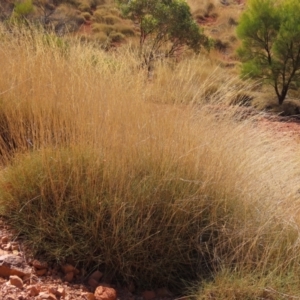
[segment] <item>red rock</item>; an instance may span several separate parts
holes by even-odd
[[[88,283],[88,285],[94,288],[96,288],[99,284],[99,282],[92,278],[89,278]]]
[[[81,285],[80,288],[82,292],[90,292],[90,290],[87,286],[83,285]]]
[[[19,250],[19,244],[16,242],[12,242],[11,245],[11,250],[14,251]]]
[[[39,289],[36,285],[30,285],[26,287],[26,289],[29,294],[29,296],[34,297],[38,295],[39,295],[40,290]]]
[[[49,288],[48,286],[48,293],[50,293],[56,295],[57,289],[58,288],[54,286],[50,286]]]
[[[74,275],[76,275],[80,274],[80,271],[76,268],[75,267],[73,271]]]
[[[57,290],[55,294],[56,295],[60,297],[65,297],[66,291],[65,293],[65,289],[63,287],[59,287],[58,289],[57,287]]]
[[[27,283],[31,281],[32,275],[31,274],[27,274],[22,277],[23,283],[27,284]]]
[[[9,237],[7,236],[3,236],[1,239],[1,243],[3,244],[7,244],[9,240]]]
[[[23,282],[21,278],[15,275],[11,275],[9,278],[10,284],[15,286],[19,288],[20,289],[24,288],[23,287]]]
[[[7,255],[1,255],[0,258],[0,277],[8,277],[11,275],[16,275],[20,277],[22,277],[26,275],[27,274],[31,274],[31,269],[27,267],[23,259],[19,256],[14,255],[10,254],[5,254]]]
[[[3,250],[7,251],[11,251],[12,247],[11,249],[11,244],[9,243],[5,245],[3,245],[2,249],[3,247]]]
[[[93,272],[89,277],[90,280],[91,278],[97,281],[99,281],[102,277],[103,275],[104,274],[99,271],[97,270]]]
[[[115,289],[101,285],[97,287],[95,292],[94,295],[96,300],[116,300],[117,296],[117,293]]]
[[[95,300],[95,297],[93,293],[82,293],[82,297],[83,295],[84,299],[89,300]]]
[[[143,292],[142,295],[143,299],[146,300],[150,300],[155,298],[156,297],[156,293],[152,290],[147,290]]]
[[[35,270],[35,274],[38,276],[42,276],[46,274],[47,273],[47,269],[37,269],[39,270]]]
[[[34,268],[38,270],[43,269],[47,269],[48,267],[48,266],[47,262],[41,261],[35,259],[35,260],[32,261],[32,264]]]
[[[69,264],[66,264],[61,267],[62,271],[66,274],[72,272],[74,272],[75,268],[75,267]]]
[[[63,280],[67,282],[71,282],[72,281],[74,277],[74,273],[73,272],[69,272],[64,276]]]
[[[135,284],[131,281],[128,286],[127,289],[128,287],[128,291],[132,293],[135,292],[136,287],[135,289]]]
[[[7,251],[0,249],[0,255],[2,256],[3,255],[7,255],[8,254]]]
[[[45,292],[41,292],[37,298],[35,299],[40,300],[57,300],[55,296],[56,295],[54,295],[50,293]]]
[[[62,287],[51,286],[49,287],[48,288],[48,293],[51,294],[61,297],[64,297],[65,295],[65,289]]]
[[[156,293],[158,297],[163,298],[171,297],[174,295],[165,287],[157,289]]]
[[[1,285],[7,282],[8,281],[4,278],[0,277],[0,285]]]

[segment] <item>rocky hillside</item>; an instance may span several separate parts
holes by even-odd
[[[18,2],[11,0],[0,0],[0,20],[6,22],[9,20],[22,18],[41,25],[46,30],[53,30],[60,36],[74,33],[84,40],[93,41],[98,43],[106,49],[130,41],[133,45],[137,42],[138,30],[138,26],[131,21],[123,18],[114,0],[22,0],[22,2]],[[188,0],[191,10],[192,15],[208,36],[212,37],[215,41],[215,50],[221,54],[220,58],[226,61],[234,60],[233,50],[236,46],[237,42],[235,34],[235,27],[237,24],[240,13],[244,6],[243,0],[208,0],[204,1]]]

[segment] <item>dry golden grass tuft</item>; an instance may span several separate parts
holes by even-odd
[[[223,270],[215,277],[214,282],[206,282],[203,287],[199,289],[197,294],[195,295],[198,300],[204,300],[213,299],[217,300],[230,299],[268,299],[272,300],[283,299],[299,299],[299,290],[298,286],[299,280],[299,274],[293,273],[281,274],[281,276],[274,276],[274,274],[265,275],[263,277],[259,274],[251,273],[253,274],[246,274],[235,272],[228,270]]]
[[[134,280],[139,287],[166,285],[182,292],[183,285],[200,280],[202,288],[199,299],[220,299],[221,284],[230,292],[230,279],[236,275],[248,276],[261,287],[270,282],[273,289],[299,273],[299,185],[300,167],[298,150],[288,145],[284,139],[276,140],[266,132],[257,129],[252,118],[240,121],[238,108],[227,105],[238,94],[252,89],[236,79],[228,80],[228,74],[203,56],[184,59],[177,63],[165,62],[156,65],[152,80],[139,65],[137,55],[128,48],[120,48],[113,53],[104,52],[92,46],[26,30],[6,31],[1,26],[0,67],[0,146],[2,165],[0,180],[0,197],[1,211],[8,221],[36,252],[48,259],[62,261],[69,257],[84,267],[102,266],[124,281]],[[261,296],[248,281],[248,289],[238,294],[224,292],[223,299]],[[232,286],[243,286],[236,278]],[[204,286],[203,279],[214,278]],[[231,276],[222,276],[227,269]],[[280,293],[288,292],[281,285]]]

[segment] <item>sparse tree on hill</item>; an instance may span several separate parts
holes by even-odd
[[[297,89],[300,85],[300,4],[299,0],[249,0],[247,9],[241,17],[237,30],[238,37],[242,40],[242,45],[238,50],[238,54],[242,61],[242,76],[247,77],[261,79],[265,82],[270,84],[274,87],[280,106],[286,98],[289,88]]]
[[[148,66],[154,60],[158,53],[163,53],[163,57],[171,57],[185,45],[197,52],[198,52],[203,45],[208,45],[208,40],[204,34],[201,31],[198,25],[193,19],[188,4],[183,0],[119,0],[119,3],[124,16],[131,19],[139,25],[140,33],[140,50],[144,59],[144,63]]]

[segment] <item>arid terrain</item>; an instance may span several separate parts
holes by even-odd
[[[78,299],[83,300],[173,300],[192,298],[198,300],[261,299],[268,300],[299,299],[300,231],[300,150],[299,91],[291,90],[283,105],[279,105],[272,88],[257,81],[245,81],[240,78],[240,63],[236,51],[240,44],[235,31],[240,17],[247,6],[246,0],[188,0],[192,17],[212,42],[209,50],[202,47],[198,55],[182,46],[173,57],[159,57],[146,67],[139,52],[140,34],[138,23],[124,17],[115,2],[110,0],[46,1],[39,0],[16,3],[9,0],[0,0],[0,226],[0,298],[6,300]]]

